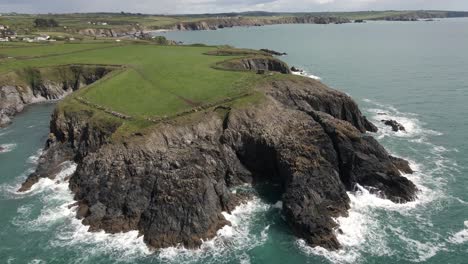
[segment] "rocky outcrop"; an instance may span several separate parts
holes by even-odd
[[[401,124],[394,120],[381,120],[381,122],[388,126],[390,126],[394,132],[402,131],[406,131],[405,127]]]
[[[112,68],[97,66],[63,66],[57,69],[57,77],[53,80],[43,78],[40,71],[36,69],[27,69],[17,74],[16,79],[24,79],[24,85],[8,85],[0,86],[0,127],[8,125],[11,121],[12,117],[23,110],[25,106],[34,103],[42,102],[61,99],[76,90],[82,87],[90,84],[100,79],[109,72]]]
[[[213,19],[207,19],[198,21],[186,22],[182,22],[178,23],[172,27],[172,30],[214,30],[222,28],[234,27],[241,26],[258,26],[280,24],[334,24],[349,23],[350,21],[349,19],[337,17],[313,16],[291,16],[289,17],[278,17],[280,18],[272,17],[259,18],[247,17],[221,18]]]
[[[286,55],[288,54],[284,52],[279,52],[274,50],[266,49],[261,49],[259,50],[269,54],[277,56],[281,56]]]
[[[223,69],[243,71],[247,70],[250,71],[268,71],[277,72],[285,74],[291,73],[288,65],[282,61],[277,59],[270,56],[256,56],[254,57],[248,57],[240,59],[235,59],[224,61],[217,65],[217,67]]]
[[[256,88],[266,96],[262,103],[241,107],[223,107],[205,111],[203,115],[194,116],[191,122],[160,123],[143,134],[112,143],[109,138],[119,125],[95,126],[88,121],[93,113],[85,111],[77,113],[64,109],[56,111],[51,122],[51,136],[37,171],[29,179],[45,178],[65,160],[73,160],[78,163],[77,172],[70,178],[70,186],[78,203],[77,215],[91,231],[102,230],[113,233],[138,229],[150,247],[159,248],[181,244],[190,248],[198,247],[202,241],[214,237],[220,228],[229,223],[220,212],[230,212],[242,199],[242,193],[233,193],[229,189],[245,183],[254,184],[268,182],[280,186],[277,191],[283,202],[283,212],[286,221],[295,235],[305,239],[310,245],[336,249],[341,247],[335,235],[337,227],[333,217],[346,216],[350,201],[345,191],[353,191],[357,183],[381,196],[396,202],[406,202],[415,199],[416,186],[399,173],[405,161],[391,157],[379,143],[365,132],[377,130],[360,112],[355,102],[348,96],[311,79],[291,76],[291,78],[272,78]]]

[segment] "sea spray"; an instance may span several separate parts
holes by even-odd
[[[8,144],[4,144],[0,145],[0,154],[5,153],[11,152],[11,151],[15,149],[17,145],[15,143],[12,143]]]
[[[28,232],[45,232],[54,231],[55,237],[48,242],[53,248],[72,247],[82,252],[83,257],[87,259],[107,255],[119,260],[125,260],[130,258],[146,256],[152,253],[143,241],[143,237],[138,235],[138,231],[116,234],[108,234],[103,231],[99,232],[88,232],[88,227],[83,225],[80,220],[76,218],[76,206],[72,207],[70,205],[74,203],[73,194],[69,189],[67,180],[76,170],[77,164],[70,162],[63,164],[63,170],[58,173],[54,179],[43,178],[27,192],[23,193],[17,193],[18,196],[23,197],[28,196],[33,197],[37,197],[42,201],[43,207],[38,215],[31,219],[31,206],[23,206],[18,209],[18,216],[13,219],[13,224],[22,227]]]
[[[292,74],[306,77],[317,80],[321,80],[322,79],[318,76],[311,74],[310,74],[305,71],[300,71],[302,72],[292,72]]]
[[[450,242],[456,244],[462,244],[468,242],[468,220],[466,221],[464,221],[464,229],[452,235],[449,239]]]

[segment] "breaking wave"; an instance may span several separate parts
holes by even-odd
[[[449,238],[449,240],[451,243],[458,244],[462,244],[468,242],[468,221],[464,221],[464,229],[456,233]]]
[[[258,221],[265,221],[261,216],[273,208],[272,205],[267,204],[255,196],[252,200],[237,207],[230,214],[223,212],[224,217],[231,222],[231,226],[225,226],[217,232],[217,236],[211,240],[204,242],[199,250],[191,250],[180,247],[173,247],[161,250],[158,257],[164,262],[179,263],[192,263],[198,261],[205,263],[218,263],[222,260],[228,259],[232,261],[237,260],[242,263],[249,263],[249,256],[246,254],[239,254],[239,252],[245,252],[258,246],[264,244],[268,237],[269,225],[264,226],[261,233],[251,231]]]
[[[317,80],[321,80],[321,77],[311,74],[305,71],[301,71],[303,72],[292,72],[292,74],[306,77]]]
[[[0,153],[6,153],[10,152],[16,148],[16,144],[12,143],[13,144],[4,144],[0,145]]]
[[[399,258],[404,261],[421,262],[428,260],[439,252],[447,250],[446,244],[441,235],[431,231],[432,222],[427,215],[428,206],[433,210],[441,210],[441,200],[448,199],[444,190],[447,178],[459,171],[457,163],[444,156],[448,152],[457,150],[449,150],[442,146],[433,145],[430,141],[430,137],[443,135],[441,133],[424,127],[424,123],[419,120],[416,114],[402,113],[393,107],[365,100],[370,106],[369,112],[372,120],[378,126],[379,131],[375,136],[385,145],[392,155],[399,156],[411,156],[410,164],[415,173],[406,175],[419,189],[417,200],[403,204],[398,204],[391,201],[377,197],[358,184],[358,192],[347,192],[350,199],[350,208],[348,216],[335,219],[339,226],[336,235],[343,248],[337,251],[330,251],[320,247],[311,248],[302,240],[297,240],[297,246],[303,251],[309,254],[322,256],[334,263],[356,263],[363,262],[368,255],[375,256],[389,256]],[[405,126],[406,132],[395,132],[381,123],[381,119],[393,119]],[[450,241],[464,241],[466,229],[453,235]],[[417,230],[420,235],[416,236],[407,230]],[[406,151],[397,147],[406,145]],[[425,155],[415,155],[422,151]]]
[[[43,206],[38,215],[31,214],[33,206],[25,205],[18,208],[17,215],[11,223],[22,228],[29,232],[53,231],[54,235],[49,242],[49,246],[56,248],[67,248],[72,247],[81,253],[78,257],[80,258],[78,262],[88,261],[101,256],[110,256],[115,260],[123,261],[131,257],[139,257],[147,255],[151,253],[143,241],[143,237],[138,235],[138,231],[116,234],[109,234],[102,232],[88,232],[88,227],[83,225],[76,217],[77,206],[73,206],[73,195],[68,186],[68,177],[75,172],[77,165],[72,162],[67,162],[63,164],[63,170],[57,174],[55,179],[43,178],[27,192],[16,194],[21,197],[30,196],[38,196]]]
[[[279,215],[280,202],[275,205],[268,204],[257,197],[237,207],[230,213],[223,212],[224,217],[231,222],[231,226],[226,226],[219,230],[216,237],[208,241],[204,241],[199,249],[186,249],[181,246],[163,249],[156,252],[149,249],[137,231],[115,234],[110,234],[103,232],[88,232],[88,227],[84,225],[76,217],[77,206],[74,206],[73,194],[68,188],[68,178],[75,172],[77,165],[72,162],[65,162],[62,171],[53,179],[43,178],[28,191],[24,193],[13,193],[18,197],[39,197],[43,206],[40,212],[34,213],[35,207],[31,204],[20,206],[17,210],[17,216],[12,220],[12,224],[21,228],[27,232],[53,232],[53,236],[49,241],[49,246],[53,248],[72,248],[76,251],[81,252],[77,257],[79,262],[89,262],[102,257],[111,257],[114,261],[125,262],[131,262],[144,259],[150,259],[166,263],[192,263],[198,261],[205,263],[217,263],[222,259],[235,259],[243,263],[249,263],[249,257],[246,253],[239,256],[238,252],[252,249],[264,243],[268,239],[269,226],[264,223],[264,214],[275,210]],[[261,232],[251,232],[254,227],[262,226]],[[29,159],[35,161],[36,155]]]

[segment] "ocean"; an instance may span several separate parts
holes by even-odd
[[[189,43],[223,44],[246,48],[266,48],[288,53],[280,59],[304,70],[309,77],[318,78],[331,87],[347,93],[357,101],[363,111],[380,129],[374,136],[393,154],[410,160],[415,173],[406,176],[416,183],[421,191],[416,201],[406,204],[397,204],[375,197],[362,188],[357,193],[348,193],[352,203],[349,217],[336,219],[343,232],[337,236],[343,247],[339,252],[309,247],[290,233],[281,216],[281,202],[271,202],[258,197],[225,215],[233,226],[222,228],[214,240],[205,241],[199,250],[188,250],[178,247],[150,252],[136,232],[119,234],[91,233],[74,218],[74,211],[67,206],[74,202],[65,177],[73,173],[76,165],[72,163],[53,180],[43,179],[26,194],[15,192],[24,179],[34,168],[48,134],[48,125],[54,104],[42,104],[31,106],[15,118],[13,125],[0,130],[0,144],[3,148],[0,158],[0,262],[11,263],[450,263],[468,263],[468,19],[443,19],[435,22],[370,22],[363,24],[323,25],[280,25],[245,28],[232,28],[214,31],[170,32],[162,34],[168,38]],[[381,123],[380,119],[395,119],[406,127],[406,132],[393,132]]]

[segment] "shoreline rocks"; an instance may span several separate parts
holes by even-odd
[[[401,131],[406,132],[406,131],[405,127],[401,124],[394,120],[381,120],[381,122],[388,126],[390,126],[394,132],[396,132]]]
[[[291,72],[298,73],[302,73],[305,72],[301,69],[297,68],[294,66],[293,66],[290,68]]]
[[[262,51],[272,55],[279,56],[287,55],[288,54],[284,52],[280,52],[268,49],[260,49],[260,51]]]
[[[209,18],[204,20],[192,22],[179,22],[170,29],[174,30],[190,31],[193,30],[214,30],[242,26],[260,26],[280,24],[339,24],[348,23],[352,22],[348,18],[335,17],[315,16],[307,15],[305,16],[297,16],[273,18],[274,17],[256,18],[246,17],[224,18]]]

